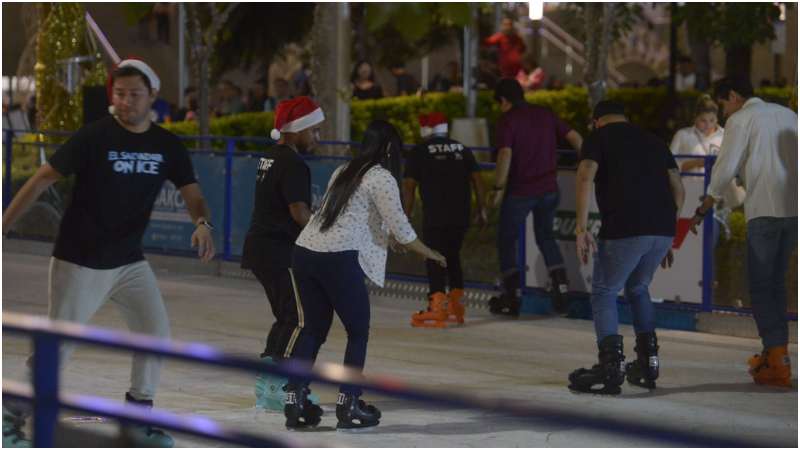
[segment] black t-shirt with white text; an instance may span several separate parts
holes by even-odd
[[[188,152],[177,136],[154,124],[144,133],[134,133],[122,127],[113,117],[109,116],[85,126],[78,131],[51,156],[48,163],[63,176],[76,175],[71,204],[66,209],[53,252],[54,257],[93,269],[111,269],[136,262],[144,259],[141,243],[155,201],[165,180],[169,180],[178,188],[197,182]]]
[[[404,177],[416,180],[420,186],[420,195],[423,205],[423,228],[456,227],[467,227],[469,223],[471,195],[471,174],[480,169],[471,151],[457,141],[441,136],[434,136],[415,147],[407,157]]]
[[[591,133],[583,143],[582,158],[598,162],[598,168],[595,179],[596,197],[602,221],[599,237],[603,239],[619,239],[643,235],[664,236],[674,236],[676,229],[676,207],[669,183],[668,169],[678,169],[674,158],[667,145],[658,137],[627,122],[619,122],[606,125]]]
[[[311,203],[310,169],[297,152],[287,145],[277,145],[267,150],[265,156],[260,158],[255,176],[256,184],[254,206],[249,230],[244,243],[242,262],[242,268],[253,269],[265,267],[282,268],[291,266],[291,256],[295,241],[302,230],[301,226],[294,221],[289,210],[289,204],[303,202],[310,207]]]

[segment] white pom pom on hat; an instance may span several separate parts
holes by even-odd
[[[282,133],[294,133],[299,132],[317,125],[325,120],[324,114],[319,106],[310,98],[306,96],[302,96],[283,101],[278,104],[275,112],[274,127],[270,133],[270,137],[276,141],[280,140]]]

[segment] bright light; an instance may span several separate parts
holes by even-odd
[[[538,1],[530,1],[529,4],[529,18],[534,21],[543,19],[544,2]]]

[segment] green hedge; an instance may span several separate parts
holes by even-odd
[[[354,100],[351,104],[351,134],[353,140],[359,141],[370,121],[376,119],[386,119],[396,126],[406,142],[415,142],[419,140],[418,114],[425,112],[439,111],[451,118],[466,116],[464,95],[453,93],[429,93],[421,97],[414,96],[396,97],[373,100]],[[667,116],[667,90],[663,88],[627,88],[610,90],[607,97],[624,103],[631,121],[662,136],[665,140],[669,140],[676,129],[691,124],[693,107],[699,92],[684,92],[679,95],[676,116]],[[590,114],[586,88],[569,87],[558,91],[538,91],[526,94],[526,98],[529,102],[550,108],[564,120],[581,133],[585,133]],[[215,135],[267,137],[275,116],[271,112],[241,113],[240,114],[211,120],[211,133]],[[501,114],[489,91],[478,92],[476,115],[487,119],[491,129]],[[766,100],[796,107],[797,101],[791,89],[767,88],[758,90],[757,94]],[[177,122],[164,126],[178,134],[193,135],[198,133],[196,122]]]

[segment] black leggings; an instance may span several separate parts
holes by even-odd
[[[445,288],[454,289],[463,289],[463,274],[460,257],[460,253],[466,231],[463,227],[443,227],[441,228],[424,228],[423,233],[424,243],[431,248],[443,254],[447,261],[447,269],[443,268],[437,263],[431,260],[426,261],[430,293],[445,292]]]

